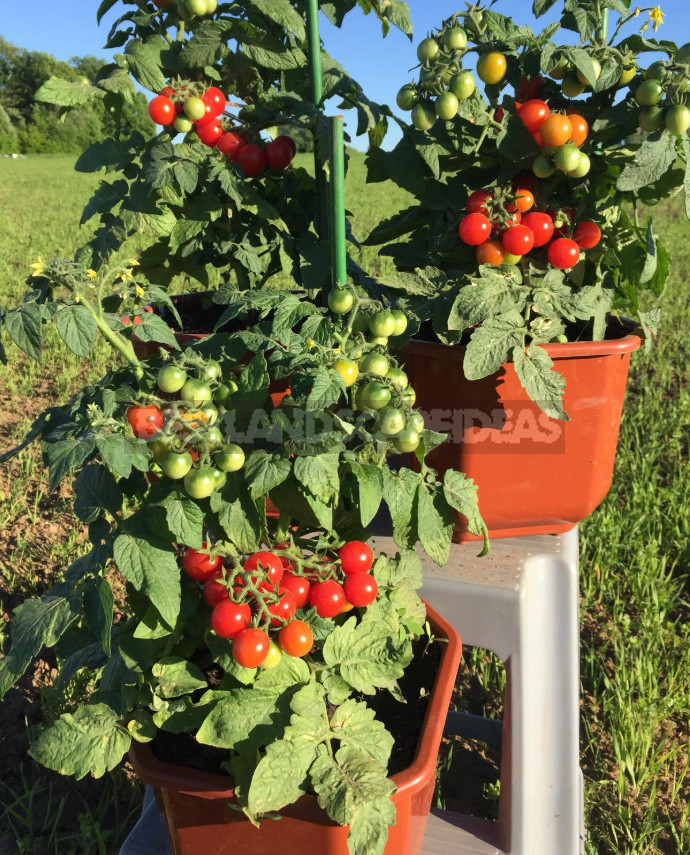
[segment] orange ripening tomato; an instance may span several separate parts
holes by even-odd
[[[572,126],[571,140],[576,146],[580,147],[586,141],[589,130],[589,125],[585,118],[576,112],[573,108],[569,108],[568,112],[568,116],[571,122]]]
[[[500,241],[494,240],[488,240],[477,246],[475,252],[475,256],[478,264],[486,264],[494,266],[498,266],[503,263],[505,256],[505,251]]]
[[[534,205],[534,197],[532,192],[529,189],[523,188],[518,190],[517,195],[517,199],[515,203],[515,206],[519,212],[523,213],[529,211]],[[512,211],[512,206],[508,208]]]
[[[539,132],[544,146],[553,147],[561,146],[567,143],[571,138],[573,130],[571,120],[566,116],[559,114],[551,114],[545,120],[540,127]]]

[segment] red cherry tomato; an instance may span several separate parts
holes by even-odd
[[[554,233],[554,227],[552,219],[546,213],[538,212],[529,212],[523,217],[522,224],[533,232],[534,240],[534,247],[538,248],[547,244],[551,239]]]
[[[578,262],[580,254],[580,248],[575,241],[565,238],[559,238],[550,244],[547,253],[549,263],[559,269],[570,269]]]
[[[207,604],[214,607],[223,600],[228,599],[229,594],[221,573],[217,573],[204,583],[203,595]]]
[[[489,240],[476,247],[475,256],[478,264],[486,264],[498,266],[504,262],[505,252],[501,243],[496,240]]]
[[[201,127],[197,124],[195,128],[196,133],[200,141],[209,147],[214,147],[222,137],[225,134],[222,126],[216,119],[214,121]]]
[[[176,90],[170,86],[165,86],[159,93],[160,96],[170,98],[176,94]]]
[[[183,567],[188,576],[198,582],[205,582],[217,574],[222,565],[222,558],[217,555],[211,556],[191,548],[188,548],[184,554],[183,559]]]
[[[260,174],[264,170],[266,163],[266,157],[263,149],[258,145],[251,143],[241,148],[236,157],[237,162],[246,176],[254,177]]]
[[[172,123],[176,116],[176,109],[172,100],[168,96],[159,95],[152,99],[148,106],[148,112],[150,117],[156,124],[163,125],[168,125]]]
[[[199,119],[194,120],[195,127],[197,130],[211,124],[216,121],[218,115],[215,111],[214,105],[211,99],[206,99],[204,96],[201,100],[205,106],[205,114]]]
[[[225,109],[227,101],[225,96],[221,90],[217,87],[211,85],[203,97],[204,101],[209,103],[214,111],[216,116],[220,115]]]
[[[135,436],[142,439],[150,439],[154,437],[164,425],[164,417],[160,408],[155,405],[149,405],[147,406],[133,406],[128,409],[126,415],[128,421],[131,426]]]
[[[265,152],[266,160],[269,167],[274,170],[283,170],[289,165],[293,158],[292,148],[288,143],[283,140],[277,139],[267,145]]]
[[[528,253],[534,247],[534,236],[530,229],[524,225],[516,225],[506,230],[503,234],[502,239],[502,243],[505,250],[513,255],[522,256]]]
[[[347,575],[362,573],[368,573],[372,567],[374,558],[373,552],[369,545],[361,541],[351,541],[344,544],[339,551],[339,556],[341,563],[343,572]]]
[[[251,578],[254,584],[258,586],[260,590],[273,590],[282,579],[284,572],[283,564],[280,558],[272,552],[263,551],[255,553],[248,557],[243,566],[244,570],[253,574]]]
[[[490,220],[484,214],[478,213],[470,213],[461,222],[459,226],[459,235],[462,241],[466,244],[475,246],[480,244],[487,240],[491,234],[492,226]]]
[[[243,667],[250,668],[259,667],[265,660],[268,655],[270,643],[267,633],[257,628],[246,628],[237,633],[233,638],[232,653],[236,662]]]
[[[544,122],[550,115],[550,110],[548,105],[544,101],[537,99],[531,99],[522,104],[518,111],[518,115],[530,133],[535,133],[539,131]]]
[[[243,138],[234,132],[230,131],[223,134],[219,139],[217,143],[217,147],[220,152],[228,156],[232,160],[236,159],[238,153],[247,143]]]
[[[516,93],[516,100],[526,102],[528,102],[533,99],[537,99],[544,84],[544,77],[538,76],[531,80],[523,76],[522,76],[519,88]]]
[[[318,615],[325,618],[332,618],[339,614],[345,601],[345,595],[342,586],[334,580],[327,580],[323,582],[318,582],[311,587],[309,598],[310,605],[316,609]]]
[[[271,622],[271,626],[282,626],[284,622],[289,621],[294,617],[297,609],[297,605],[295,597],[291,591],[281,586],[278,589],[278,594],[280,598],[277,603],[267,605],[268,611],[274,616]]]
[[[344,585],[344,593],[347,601],[356,607],[365,607],[371,604],[376,598],[378,591],[378,585],[375,579],[371,575],[365,574],[355,574],[346,579]]]
[[[278,633],[278,642],[282,650],[289,655],[300,658],[308,654],[312,648],[314,639],[312,630],[308,624],[300,620],[293,620]]]
[[[590,127],[584,117],[579,114],[575,108],[568,108],[567,113],[572,125],[571,141],[579,147],[586,141]]]
[[[211,615],[211,621],[212,627],[218,636],[226,639],[231,638],[246,629],[251,619],[251,610],[248,604],[237,604],[228,599],[224,599],[215,606]]]
[[[573,235],[573,240],[578,244],[581,249],[586,250],[592,249],[598,245],[602,236],[600,227],[596,224],[590,221],[582,221],[577,227]]]
[[[480,213],[487,217],[489,216],[489,212],[485,205],[487,201],[493,198],[493,194],[489,191],[485,190],[477,190],[470,195],[467,201],[466,208],[469,213]]]
[[[290,147],[292,154],[293,159],[297,152],[297,145],[294,139],[288,135],[281,135],[276,138],[276,142],[280,141],[284,142]]]
[[[295,575],[289,572],[285,572],[280,582],[281,586],[291,592],[295,599],[297,608],[303,608],[307,603],[309,599],[309,592],[311,587],[311,583],[307,578]]]

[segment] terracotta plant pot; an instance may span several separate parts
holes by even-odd
[[[424,414],[429,428],[449,434],[450,439],[428,456],[428,462],[441,473],[454,468],[474,479],[479,488],[479,507],[492,537],[563,533],[591,514],[610,490],[631,353],[640,346],[640,338],[619,323],[606,341],[551,344],[544,347],[566,380],[565,409],[571,420],[566,422],[549,418],[528,398],[517,377],[512,363],[505,364],[495,375],[476,381],[465,380],[462,367],[465,348],[413,341],[402,350],[406,370],[417,393],[417,405]],[[457,516],[454,541],[476,539],[467,533],[464,518]]]
[[[332,823],[312,796],[304,796],[281,812],[281,821],[265,820],[257,830],[241,812],[228,806],[235,798],[232,779],[224,776],[202,772],[166,763],[156,759],[148,745],[134,743],[129,756],[137,774],[144,782],[154,786],[159,803],[163,807],[175,855],[275,855],[276,851],[298,851],[318,855],[348,855],[347,840],[348,829]],[[427,612],[434,635],[449,641],[440,645],[440,663],[430,698],[417,751],[412,765],[392,777],[398,789],[393,798],[397,811],[397,822],[390,830],[385,855],[417,855],[421,850],[427,818],[435,786],[437,756],[462,651],[461,641],[456,631],[427,604]]]

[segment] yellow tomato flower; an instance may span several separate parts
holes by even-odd
[[[654,26],[655,33],[663,23],[664,18],[664,14],[659,5],[650,10],[649,14]]]
[[[641,11],[640,7],[636,7],[633,14],[635,16],[633,17],[638,17],[641,12]]]
[[[135,287],[135,293],[137,297],[143,297],[145,292],[144,293],[144,289],[141,286],[137,285]]]
[[[308,338],[306,342],[308,350],[309,349],[313,349],[311,348],[315,347],[316,343],[313,339],[309,338]]]
[[[133,275],[131,269],[127,269],[121,273],[119,278],[123,281],[128,281],[132,282],[133,280]]]
[[[87,269],[86,274],[91,280],[95,279],[98,275],[96,271],[92,269]]]
[[[130,259],[127,264],[131,267],[135,267],[140,265],[140,263],[135,259]]]
[[[29,265],[32,272],[30,276],[36,277],[41,276],[45,269],[45,264],[41,256],[39,256],[37,261]]]

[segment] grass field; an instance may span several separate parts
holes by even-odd
[[[688,751],[690,690],[690,604],[688,600],[688,568],[690,564],[690,459],[690,299],[685,271],[690,270],[689,226],[676,203],[658,212],[657,228],[673,251],[674,271],[665,304],[662,331],[653,352],[635,354],[613,489],[603,506],[582,527],[582,765],[585,776],[589,855],[679,855],[690,851],[690,775]],[[49,687],[57,660],[48,653],[0,707],[0,853],[114,853],[139,810],[140,788],[125,768],[98,782],[71,783],[36,768],[26,756],[25,720],[33,729],[43,714],[51,717],[71,708],[81,689],[78,682],[63,693]],[[73,173],[70,158],[0,159],[0,304],[13,305],[21,296],[28,265],[38,257],[68,256],[88,233],[78,228],[79,215],[96,179]],[[23,595],[40,593],[59,579],[83,537],[69,511],[69,492],[49,496],[36,448],[0,471],[0,610],[6,620]],[[64,399],[85,374],[96,377],[102,367],[102,355],[87,370],[52,341],[40,366],[9,350],[10,366],[0,368],[0,387],[4,404],[0,417],[0,451],[10,447],[44,405]],[[348,180],[348,205],[354,216],[355,233],[362,238],[378,220],[405,204],[405,194],[392,187],[363,185],[363,159],[355,157]],[[462,686],[472,693],[473,711],[497,711],[502,671],[488,655],[469,650]],[[443,764],[462,776],[469,744],[446,745]],[[488,814],[498,791],[489,771],[477,803]],[[361,261],[376,273],[379,263],[373,251],[365,249]],[[452,788],[447,781],[438,798],[451,802]]]

